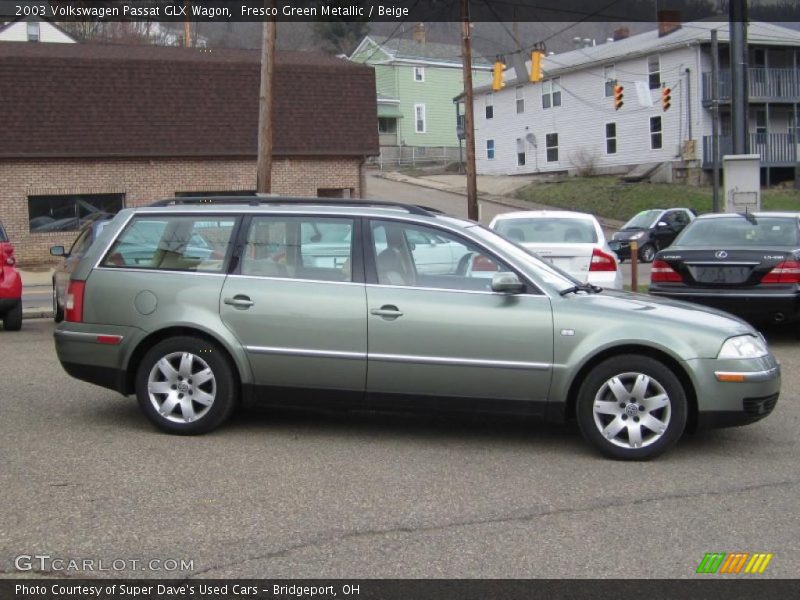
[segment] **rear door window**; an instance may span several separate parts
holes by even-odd
[[[103,267],[151,269],[219,273],[224,271],[236,219],[229,216],[200,215],[194,216],[141,215],[134,217],[112,246],[102,263]]]

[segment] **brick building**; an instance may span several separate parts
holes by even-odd
[[[257,133],[260,74],[258,51],[161,47],[8,43],[0,45],[0,101],[5,117],[0,128],[0,217],[14,242],[19,260],[28,263],[46,261],[51,244],[70,244],[82,222],[93,213],[143,204],[172,195],[255,191],[256,178]],[[310,196],[362,196],[364,159],[378,153],[377,113],[372,68],[317,53],[279,53],[276,58],[275,81],[272,191],[277,193]]]

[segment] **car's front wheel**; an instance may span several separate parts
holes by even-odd
[[[652,358],[634,355],[620,355],[605,360],[592,369],[580,387],[577,400],[576,413],[579,426],[584,437],[605,455],[618,459],[639,460],[652,458],[662,453],[677,442],[684,430],[687,418],[687,405],[686,394],[679,380],[669,367]]]
[[[641,262],[646,263],[651,263],[654,259],[656,253],[656,249],[654,245],[650,243],[646,243],[640,248],[639,253],[639,258]]]
[[[190,435],[205,433],[219,427],[230,415],[236,402],[236,388],[232,366],[216,345],[195,337],[174,337],[161,341],[145,354],[138,368],[135,387],[138,401],[146,416],[158,427],[171,433]]]

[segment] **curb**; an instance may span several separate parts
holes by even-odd
[[[23,320],[31,319],[48,318],[52,319],[54,315],[52,309],[31,308],[23,310]]]

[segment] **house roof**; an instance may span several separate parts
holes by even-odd
[[[657,29],[645,32],[620,40],[544,57],[543,66],[544,77],[551,77],[599,65],[612,63],[616,60],[625,60],[658,52],[663,52],[689,45],[710,44],[710,31],[717,29],[719,43],[729,43],[729,26],[728,22],[697,21],[682,24],[681,28],[660,38]],[[782,46],[800,46],[800,31],[764,22],[749,22],[748,27],[748,44],[753,45]],[[475,93],[491,90],[491,84],[475,88]]]
[[[444,63],[456,66],[462,65],[462,52],[461,45],[431,42],[418,42],[412,39],[400,38],[392,38],[371,35],[366,37],[364,41],[370,40],[381,48],[389,56],[391,61],[404,61],[426,63]],[[473,53],[473,67],[489,67],[490,63],[482,57]]]
[[[5,116],[0,145],[0,157],[133,157],[256,156],[260,79],[260,51],[87,44],[58,44],[9,42],[0,44],[0,100]],[[273,150],[275,155],[361,156],[379,153],[374,71],[371,67],[317,53],[281,52],[276,54],[274,87]]]

